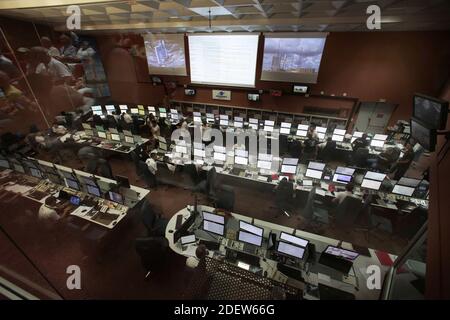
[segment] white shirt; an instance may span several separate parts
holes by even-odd
[[[348,196],[352,196],[353,194],[353,193],[349,191],[345,191],[343,192],[336,192],[335,195],[336,199],[337,199],[339,204],[343,202],[344,199]]]
[[[186,258],[186,265],[187,267],[195,269],[198,265],[199,264],[199,260],[195,257],[191,257],[193,256]]]
[[[59,51],[56,47],[52,46],[49,48],[48,49],[48,54],[52,57],[58,57],[60,56],[60,52]]]
[[[133,120],[131,116],[127,113],[126,112],[123,116],[123,118],[125,122],[125,123],[129,124],[133,122]]]
[[[60,219],[60,217],[54,209],[49,207],[44,204],[42,204],[39,210],[38,217],[41,220],[52,220],[56,221]]]
[[[212,129],[208,127],[207,127],[201,131],[203,131],[203,141],[210,142],[212,138]]]
[[[95,50],[90,47],[86,48],[88,49],[84,49],[80,48],[77,53],[77,58],[84,59],[86,59],[91,57],[95,55]]]
[[[44,70],[46,70],[53,76],[58,80],[62,79],[66,77],[71,77],[72,75],[70,71],[66,65],[59,61],[53,58],[51,58],[51,59],[47,66],[41,63],[36,68],[36,73],[38,74],[42,72]]]
[[[157,164],[155,160],[151,158],[148,158],[146,161],[146,163],[150,171],[153,175],[155,175],[157,171]]]

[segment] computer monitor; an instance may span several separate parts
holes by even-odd
[[[176,145],[175,147],[175,151],[178,153],[187,154],[187,147],[185,146]]]
[[[272,166],[272,162],[271,161],[267,161],[259,160],[257,162],[257,167],[261,169],[263,169],[270,170]]]
[[[237,164],[244,165],[248,165],[248,158],[244,157],[235,156],[235,163]]]
[[[263,236],[264,229],[260,227],[258,227],[254,225],[241,220],[239,222],[239,228],[247,232],[257,235],[261,237]]]
[[[449,106],[449,102],[447,101],[435,98],[420,94],[415,94],[413,100],[413,117],[422,121],[425,127],[429,129],[442,130],[446,128],[448,113]]]
[[[302,137],[306,137],[308,132],[309,131],[303,130],[297,130],[296,135]]]
[[[238,233],[238,241],[246,243],[260,247],[262,244],[262,237],[245,231],[240,230]]]
[[[203,230],[222,236],[224,235],[224,226],[223,224],[219,224],[208,220],[203,219]]]
[[[259,94],[255,94],[249,93],[248,96],[248,100],[251,101],[258,101],[260,100],[260,96]]]
[[[339,183],[346,184],[350,183],[352,179],[352,176],[340,174],[336,174],[336,172],[333,176],[333,182]]]
[[[431,152],[435,151],[437,140],[437,134],[436,129],[431,129],[426,127],[426,126],[423,122],[413,118],[411,118],[410,127],[411,133],[411,137],[415,139],[424,149]]]
[[[397,184],[393,187],[392,193],[405,196],[411,197],[413,194],[415,190],[415,188],[413,187],[405,186]]]
[[[335,171],[335,173],[340,174],[352,176],[354,174],[355,170],[354,168],[344,167],[342,167],[338,166]]]
[[[297,166],[285,165],[283,164],[281,168],[281,172],[284,173],[291,174],[295,174],[297,169]]]
[[[182,236],[180,239],[181,245],[186,245],[197,242],[196,241],[196,237],[195,234],[189,234],[191,235]]]
[[[294,165],[296,166],[298,164],[299,160],[298,158],[284,158],[282,164],[287,165]]]
[[[292,123],[286,122],[281,122],[280,127],[283,128],[288,128],[290,129],[292,125]]]
[[[200,157],[204,158],[206,155],[206,151],[201,149],[194,149],[194,156],[199,157]]]
[[[86,185],[87,193],[88,193],[97,197],[100,197],[101,195],[100,189],[96,186],[88,185]]]
[[[97,134],[99,138],[106,139],[107,137],[106,132],[104,131],[97,131]]]
[[[194,116],[193,118],[193,122],[196,124],[201,124],[202,122],[201,117],[199,116]]]
[[[380,148],[384,146],[385,142],[386,141],[380,140],[378,140],[372,139],[370,143],[370,146],[374,147],[378,147]]]
[[[120,135],[115,133],[112,133],[111,136],[111,140],[116,141],[120,141]]]
[[[219,125],[220,124],[222,126],[228,126],[229,125],[229,121],[224,119],[220,119]]]
[[[236,121],[235,119],[234,123],[234,127],[239,128],[243,128],[243,122],[241,121]]]
[[[214,214],[210,212],[204,211],[202,211],[202,215],[204,220],[206,220],[221,224],[223,224],[225,223],[225,219],[223,215]]]
[[[208,119],[214,119],[215,118],[213,113],[206,113],[207,120]]]
[[[30,172],[32,176],[37,178],[42,179],[43,177],[41,170],[34,168],[30,167]]]
[[[161,108],[158,109],[159,113],[167,113],[166,108],[159,107]]]
[[[128,110],[128,106],[126,105],[119,105],[119,110],[120,108],[121,113],[124,112],[126,112]]]
[[[93,177],[91,178],[92,177],[87,177],[81,176],[82,181],[85,185],[96,186],[97,186],[97,185]]]
[[[321,133],[325,134],[327,132],[327,128],[325,127],[316,127],[316,131],[317,133]]]
[[[302,260],[305,252],[305,248],[294,245],[283,241],[279,241],[276,250],[279,253],[294,257]]]
[[[309,127],[309,125],[303,124],[298,124],[297,129],[297,130],[308,131]]]
[[[125,138],[125,142],[130,144],[134,144],[135,140],[134,142],[134,138],[133,136],[129,136],[125,135],[124,138]]]
[[[171,108],[170,111],[171,114],[178,114],[178,110],[176,109]]]
[[[235,151],[235,155],[241,157],[248,157],[248,151],[239,149],[236,149]]]
[[[25,170],[23,166],[19,163],[13,163],[13,169],[18,172],[21,173],[25,173]]]
[[[156,111],[154,106],[148,106],[147,109],[148,113],[153,114],[155,117],[156,115]]]
[[[249,123],[254,124],[259,124],[259,120],[255,118],[249,118]]]
[[[308,168],[311,169],[322,171],[323,171],[326,165],[327,164],[319,162],[311,161],[310,161],[308,165]]]
[[[368,171],[367,171],[364,177],[365,179],[369,179],[378,181],[382,182],[385,179],[386,175],[386,174],[376,172]]]
[[[226,161],[226,154],[224,153],[214,152],[214,156],[213,154],[214,160],[219,161]]]
[[[325,138],[325,133],[318,132],[317,135],[319,139],[320,140],[324,140]]]
[[[219,117],[220,120],[229,120],[229,116],[225,114],[220,114]]]
[[[99,116],[103,115],[102,106],[98,105],[94,106],[91,106],[91,109],[94,115],[99,115]]]
[[[308,92],[308,88],[310,87],[303,85],[298,85],[294,84],[293,87],[292,92],[298,94],[305,94]]]
[[[282,240],[302,247],[306,247],[308,245],[309,241],[299,237],[294,236],[290,234],[283,232],[281,232],[280,236],[280,240]]]
[[[286,135],[290,134],[291,129],[290,128],[282,127],[280,129],[280,134],[282,134]]]
[[[264,126],[263,131],[268,132],[273,132],[274,128],[273,126]]]
[[[264,122],[264,126],[272,126],[272,128],[275,124],[276,123],[272,120],[265,120]]]
[[[332,136],[332,141],[341,142],[343,142],[344,138],[344,135],[340,135],[334,134]]]
[[[321,179],[323,173],[324,172],[311,169],[307,169],[305,175],[307,177],[315,179]]]
[[[238,116],[234,117],[234,121],[237,122],[243,122],[243,118],[241,117],[236,117]]]
[[[78,182],[74,180],[66,178],[65,180],[66,180],[67,187],[72,188],[70,189],[75,189],[75,190],[79,191],[80,189]]]
[[[346,130],[344,129],[334,129],[333,134],[338,135],[342,135],[343,137],[346,133]]]
[[[123,204],[123,196],[121,194],[111,191],[108,192],[109,198],[110,200],[117,203],[122,204]]]
[[[114,110],[115,112],[115,106],[113,105],[106,105],[105,108],[107,112],[108,115],[111,115]]]
[[[421,180],[412,178],[404,177],[403,177],[398,180],[397,184],[405,186],[413,187],[415,188],[420,184]]]
[[[382,181],[378,181],[367,179],[363,179],[362,184],[361,182],[361,187],[364,188],[375,190],[379,190],[381,186]]]
[[[58,174],[47,172],[46,171],[46,175],[48,179],[52,182],[56,184],[61,185],[63,184],[61,178]]]
[[[350,261],[354,261],[359,255],[357,252],[329,245],[325,250],[324,252],[331,255],[343,258]]]
[[[80,198],[77,196],[71,196],[70,199],[70,203],[76,206],[79,206],[80,204]]]
[[[129,180],[128,178],[124,176],[117,175],[116,174],[115,179],[119,186],[123,188],[128,188],[129,190],[130,186]]]
[[[354,131],[352,136],[356,138],[358,138],[362,137],[364,133],[362,132]]]
[[[387,140],[388,136],[388,135],[379,134],[375,134],[373,138],[373,139],[377,140],[381,140],[383,141]]]

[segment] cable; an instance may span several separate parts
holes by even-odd
[[[47,283],[56,293],[63,301],[65,299],[62,295],[50,281],[40,270],[36,265],[26,254],[22,249],[13,239],[0,224],[0,230],[16,248],[26,259],[41,276]]]

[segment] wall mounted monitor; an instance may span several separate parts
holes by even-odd
[[[253,245],[260,247],[262,244],[263,237],[256,235],[255,234],[240,230],[238,233],[238,241]]]
[[[310,161],[308,164],[308,168],[311,169],[322,171],[323,171],[326,165],[325,163],[320,162]]]
[[[280,236],[280,240],[282,240],[302,247],[306,247],[308,245],[309,241],[299,237],[283,232],[281,232]]]
[[[300,259],[304,259],[303,258],[305,252],[305,248],[294,245],[283,241],[279,241],[276,250],[277,252]]]
[[[203,230],[222,236],[224,235],[224,225],[207,220],[203,220]]]
[[[345,249],[332,246],[328,246],[324,251],[325,253],[340,257],[350,261],[354,261],[359,255],[357,252]]]
[[[309,83],[316,83],[326,39],[327,33],[265,33],[262,71],[261,76],[261,80],[270,81],[275,81],[290,82],[302,84]]]
[[[225,223],[225,219],[223,215],[214,214],[210,212],[204,211],[202,211],[202,215],[204,220],[206,220],[214,222],[221,224],[223,224]]]
[[[430,152],[436,151],[435,150],[436,145],[437,139],[436,129],[431,129],[427,128],[425,124],[418,120],[411,118],[411,137],[415,139],[424,149]]]
[[[260,101],[260,94],[249,93],[247,96],[248,100],[251,101]]]
[[[442,100],[424,95],[420,94],[415,94],[413,98],[413,117],[420,120],[424,126],[429,129],[443,130],[446,128],[448,113],[449,105],[449,101]]]
[[[304,85],[293,85],[293,87],[292,92],[296,94],[304,94],[308,93],[309,87]]]
[[[165,75],[186,76],[185,48],[184,35],[182,34],[165,34],[145,33],[143,36],[149,74],[160,75]]]
[[[255,82],[259,34],[189,34],[188,37],[191,83],[225,86],[246,87],[255,87]]]
[[[196,90],[191,88],[186,89],[184,91],[186,96],[195,96],[196,92]]]
[[[296,166],[286,165],[282,165],[281,170],[282,173],[293,174],[297,173],[296,172],[297,168]]]

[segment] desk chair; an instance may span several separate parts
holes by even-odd
[[[152,272],[154,273],[158,273],[162,271],[166,268],[168,261],[168,240],[164,237],[150,237],[146,238],[137,238],[135,241],[135,249],[141,260],[141,263],[146,272],[145,277],[143,277],[147,280]]]
[[[194,187],[193,192],[201,192],[205,193],[208,197],[210,199],[214,200],[216,197],[217,175],[215,168],[213,167],[208,171],[207,175],[206,180],[204,180],[199,183]]]
[[[147,236],[150,237],[161,236],[162,238],[165,234],[165,230],[168,223],[167,219],[162,218],[161,215],[157,215],[148,200],[145,200],[142,205],[140,209],[140,214],[142,223],[143,223],[147,230]]]
[[[231,212],[234,211],[235,197],[235,195],[234,188],[228,185],[222,185],[217,188],[217,192],[215,198],[215,207],[217,208],[226,210]]]
[[[367,148],[359,148],[353,153],[352,158],[352,164],[356,166],[361,168],[365,168],[367,166],[367,162],[369,155],[369,149]]]
[[[282,214],[286,214],[289,218],[293,209],[293,193],[294,195],[293,183],[289,181],[281,181],[278,186],[275,190],[275,204],[278,211],[276,217]]]
[[[294,158],[298,158],[300,159],[302,155],[302,146],[301,142],[297,140],[293,140],[289,145],[288,150],[289,148],[289,154]]]
[[[360,214],[363,207],[364,206],[360,198],[355,197],[351,196],[347,196],[336,208],[334,212],[334,221],[335,225],[341,227],[345,228],[349,228],[353,227],[357,219]]]
[[[334,158],[336,153],[336,141],[327,141],[326,145],[324,147],[320,152],[319,155],[319,159],[323,160],[324,162],[328,162]]]

